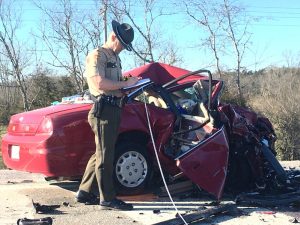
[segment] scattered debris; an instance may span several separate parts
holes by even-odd
[[[7,181],[7,184],[12,184],[25,183],[33,183],[33,180],[29,179],[31,180],[23,180],[19,182],[13,181],[8,180],[10,181]]]
[[[33,180],[23,180],[19,183],[33,183]]]
[[[11,181],[7,181],[7,184],[16,184],[18,182]]]
[[[159,214],[160,212],[160,210],[158,209],[154,209],[153,212],[155,214]]]
[[[273,211],[272,211],[261,211],[258,213],[268,215],[273,215],[277,213]]]
[[[182,216],[187,223],[188,223],[200,220],[209,220],[210,218],[219,214],[222,214],[227,213],[231,211],[236,211],[237,209],[235,204],[223,204],[225,205],[220,205],[209,209],[201,210],[195,212],[182,215]],[[158,225],[180,225],[185,223],[179,218],[175,218],[169,220],[157,223],[155,224]]]
[[[300,190],[296,191],[282,194],[278,194],[266,195],[260,193],[254,192],[256,193],[246,193],[238,195],[235,201],[238,205],[257,206],[271,207],[286,206],[293,206],[297,207],[300,203]]]
[[[207,203],[204,205],[211,206],[216,206],[220,205],[220,201],[213,201],[209,203]]]
[[[32,199],[32,203],[37,214],[38,213],[50,213],[54,211],[55,210],[61,206],[59,205],[42,205],[39,203],[35,203]]]
[[[198,211],[207,209],[207,207],[203,206],[199,206],[197,209]]]
[[[159,197],[153,193],[151,192],[152,193],[148,193],[137,195],[120,196],[118,196],[121,200],[126,201],[138,201],[136,202],[143,201],[157,201]]]
[[[52,225],[52,224],[53,221],[51,217],[44,217],[46,218],[34,219],[29,219],[25,218],[21,219],[18,219],[17,224],[18,225]]]
[[[194,188],[194,187],[193,183],[190,180],[186,181],[179,182],[172,184],[168,185],[168,189],[172,196],[173,195],[184,193],[187,193],[193,190]],[[159,197],[164,197],[168,196],[167,192],[165,187],[164,186],[159,188],[158,193]]]
[[[290,219],[289,222],[294,223],[298,223],[300,222],[296,219],[298,218],[292,218],[294,219]]]
[[[63,202],[62,205],[66,207],[70,207],[70,203],[68,202]]]

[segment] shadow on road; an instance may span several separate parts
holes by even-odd
[[[51,181],[50,185],[56,186],[61,188],[64,189],[74,192],[76,192],[77,191],[79,187],[80,181],[54,181],[56,182],[52,181]]]

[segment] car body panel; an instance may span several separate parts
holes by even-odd
[[[226,136],[224,127],[223,127],[211,136],[200,143],[188,152],[178,157],[176,163],[183,173],[196,184],[205,190],[214,195],[219,199],[222,194],[225,182],[229,153],[229,149],[228,142]]]
[[[71,105],[64,105],[52,106],[19,114],[13,116],[9,125],[7,134],[2,137],[2,147],[3,159],[8,168],[12,168],[18,170],[41,173],[48,177],[55,176],[78,176],[82,174],[85,168],[87,161],[94,149],[95,144],[91,140],[94,136],[87,121],[87,114],[92,105],[90,104],[75,104]],[[24,130],[16,132],[13,131],[13,127],[20,127],[24,121],[28,123],[32,121],[34,123],[39,122],[39,126],[45,116],[52,120],[54,132],[47,134],[30,134],[30,138]],[[12,146],[20,146],[20,159],[11,159]]]
[[[32,172],[39,172],[47,176],[76,176],[82,174],[89,158],[94,152],[95,146],[94,141],[94,135],[91,130],[87,120],[87,114],[92,105],[90,104],[73,104],[71,108],[70,105],[59,105],[57,114],[53,112],[56,106],[51,106],[48,116],[52,120],[55,131],[52,135],[37,135],[26,138],[14,134],[8,133],[4,136],[2,141],[3,159],[8,168]],[[174,115],[167,110],[157,108],[152,105],[147,106],[151,116],[151,126],[153,127],[154,135],[160,149],[167,140],[173,128]],[[146,133],[150,136],[147,123],[141,115],[145,115],[145,108],[144,104],[138,103],[133,103],[125,106],[122,111],[121,121],[119,133],[122,133],[133,130]],[[17,145],[21,147],[21,151],[20,160],[12,160],[10,151],[12,145]],[[35,121],[41,121],[46,114],[47,109],[43,108],[40,115],[36,109],[34,113]],[[31,117],[30,112],[15,115],[13,120],[15,125],[19,117],[25,118],[21,121],[28,121],[27,116]],[[172,167],[171,171],[176,170]]]
[[[168,157],[166,157],[163,151],[164,144],[168,141],[171,134],[173,130],[174,122],[175,118],[173,113],[168,110],[156,107],[150,104],[146,104],[147,109],[149,114],[150,124],[155,142],[156,147],[162,163],[166,169],[169,173],[174,174],[178,172],[178,169],[175,165],[174,161]],[[149,156],[153,159],[155,159],[154,147],[151,141],[149,128],[146,118],[146,111],[144,103],[128,103],[123,109],[121,118],[121,122],[119,132],[120,134],[134,130],[148,134],[148,141],[147,145]]]

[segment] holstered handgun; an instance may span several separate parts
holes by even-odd
[[[102,111],[105,103],[101,97],[101,95],[94,104],[94,108],[93,113],[96,118],[100,118],[101,116]]]
[[[120,105],[121,109],[127,102],[128,101],[128,97],[129,96],[125,95],[121,98]]]

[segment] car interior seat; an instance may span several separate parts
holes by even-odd
[[[200,102],[204,103],[205,105],[208,101],[208,94],[209,86],[208,82],[205,81],[207,80],[198,80],[193,86],[195,92]]]
[[[153,104],[158,107],[163,108],[165,108],[166,110],[167,106],[167,105],[162,98],[152,95],[150,95],[149,94],[148,99],[149,104]]]

